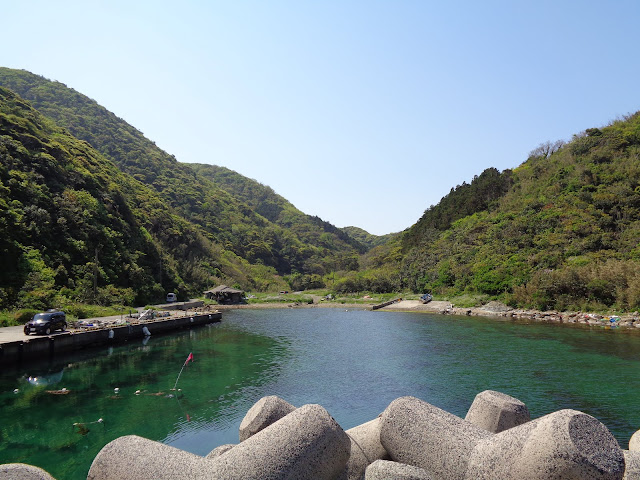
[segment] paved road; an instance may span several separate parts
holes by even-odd
[[[0,328],[0,343],[5,343],[15,341],[19,341],[27,339],[29,337],[25,335],[23,330],[23,326],[14,326],[8,327]],[[57,334],[58,332],[54,333]]]

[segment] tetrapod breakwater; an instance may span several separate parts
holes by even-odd
[[[640,431],[631,437],[628,450],[623,450],[607,428],[596,418],[576,410],[560,410],[532,420],[524,402],[503,393],[488,390],[477,394],[464,420],[418,398],[408,396],[396,399],[375,419],[345,431],[322,406],[313,404],[296,407],[276,396],[263,397],[249,410],[239,426],[239,444],[219,445],[204,457],[137,436],[125,436],[108,443],[94,459],[87,478],[91,480],[122,479],[231,479],[401,480],[480,479],[507,480],[539,480],[640,479]],[[8,478],[26,478],[53,479],[45,471],[28,465],[9,464],[0,466],[0,472]]]

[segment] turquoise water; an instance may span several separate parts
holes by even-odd
[[[165,336],[151,337],[146,344],[139,343],[82,352],[47,363],[4,368],[0,375],[0,463],[23,462],[43,467],[58,479],[85,479],[93,458],[106,443],[122,435],[136,434],[202,455],[223,443],[238,443],[238,427],[246,411],[263,395],[278,395],[294,404],[317,403],[323,405],[346,430],[374,418],[395,398],[405,395],[415,396],[463,417],[478,392],[488,389],[502,391],[525,402],[534,418],[562,408],[573,408],[594,415],[612,431],[623,448],[640,425],[639,391],[640,335],[623,331],[509,322],[475,318],[320,308],[314,309],[240,310],[224,312],[222,323]],[[171,390],[190,351],[195,359],[181,374],[176,391]],[[66,396],[46,393],[64,388],[71,391]]]

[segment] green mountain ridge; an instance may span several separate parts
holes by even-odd
[[[515,306],[549,309],[617,309],[629,311],[640,308],[640,113],[635,113],[604,127],[588,129],[557,149],[536,149],[519,168],[500,173],[490,168],[472,182],[453,189],[439,204],[428,209],[420,220],[396,239],[367,253],[362,263],[364,271],[348,275],[338,289],[349,290],[373,287],[372,278],[386,289],[397,290],[429,291],[451,297],[463,294],[481,294],[501,299]]]
[[[185,221],[149,187],[122,172],[85,142],[75,138],[42,115],[10,90],[0,87],[0,175],[2,187],[0,191],[0,247],[4,267],[0,273],[0,308],[11,306],[39,308],[71,301],[102,303],[139,304],[162,297],[167,290],[175,290],[183,295],[192,290],[207,287],[213,278],[235,278],[246,281],[261,276],[258,270],[230,252],[226,252],[207,239],[200,228]],[[265,274],[267,279],[276,275],[274,270]]]
[[[283,286],[283,275],[292,289],[330,287],[337,292],[430,291],[444,296],[475,295],[499,299],[515,306],[549,309],[616,309],[627,311],[640,308],[640,112],[576,135],[571,142],[538,147],[520,167],[500,172],[492,167],[452,190],[436,205],[429,207],[415,224],[400,233],[376,237],[357,227],[339,228],[300,211],[272,189],[222,166],[179,163],[131,126],[86,97],[65,86],[23,71],[0,68],[0,84],[20,94],[26,101],[3,88],[0,109],[0,153],[2,157],[0,211],[0,249],[11,261],[0,277],[0,306],[45,303],[43,298],[65,294],[77,299],[95,298],[94,278],[103,297],[151,298],[170,288],[186,294],[220,281],[258,290]],[[56,239],[56,228],[65,234]]]
[[[229,188],[221,188],[206,175],[200,174],[192,166],[178,162],[174,157],[161,150],[138,131],[90,99],[63,85],[25,71],[0,68],[0,85],[13,90],[31,103],[37,109],[78,138],[87,142],[113,162],[124,172],[153,189],[186,220],[202,228],[202,233],[213,242],[254,264],[273,266],[280,275],[295,273],[322,275],[334,270],[357,267],[357,255],[366,248],[326,222],[303,214],[293,207],[286,209],[294,217],[292,222],[279,225],[262,215],[246,202],[246,198]]]

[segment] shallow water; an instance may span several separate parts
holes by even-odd
[[[373,419],[395,398],[410,394],[463,417],[478,392],[492,388],[525,401],[534,418],[567,407],[590,413],[608,426],[625,449],[631,434],[640,428],[640,401],[637,394],[640,383],[640,336],[621,331],[511,322],[476,318],[340,309],[280,309],[276,310],[237,310],[224,312],[222,323],[165,336],[153,337],[147,342],[81,352],[52,362],[4,368],[0,375],[0,463],[22,462],[40,466],[59,479],[84,479],[94,457],[105,444],[121,435],[136,434],[202,455],[223,443],[237,443],[239,423],[252,404],[264,395],[277,395],[296,405],[319,402],[346,429]],[[171,390],[190,351],[195,359],[180,375],[177,392]],[[69,395],[51,395],[47,390],[70,389]]]

